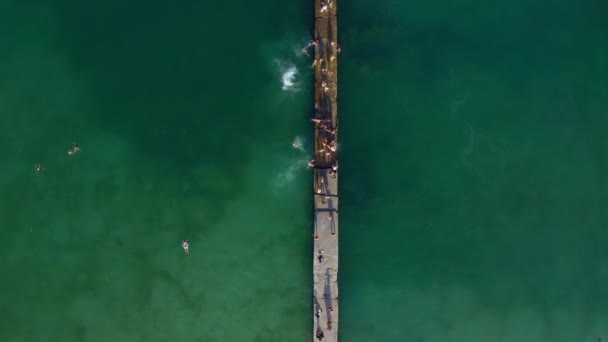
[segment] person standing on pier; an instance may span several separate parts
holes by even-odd
[[[324,334],[320,327],[317,327],[316,336],[316,338],[320,341],[324,338]]]

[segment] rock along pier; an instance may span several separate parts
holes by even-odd
[[[313,312],[314,318],[313,341],[338,341],[339,314],[338,279],[338,169],[337,143],[338,123],[337,100],[338,85],[337,81],[338,55],[340,51],[337,34],[337,0],[314,0],[315,12],[314,44],[315,48],[314,72],[315,76],[315,116],[313,120],[315,131],[314,196],[314,206],[313,295]],[[321,332],[323,337],[319,338]]]

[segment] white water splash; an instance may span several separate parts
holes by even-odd
[[[293,161],[283,170],[276,176],[273,183],[273,187],[277,190],[284,187],[295,180],[296,176],[299,171],[305,170],[309,159],[299,159]]]
[[[297,69],[294,65],[290,65],[286,70],[282,70],[282,89],[285,90],[290,90],[294,89],[295,91],[295,78],[298,73]]]
[[[279,59],[275,59],[275,63],[279,72],[281,76],[282,89],[285,91],[298,91],[298,84],[296,81],[297,76],[299,72],[296,66],[292,62],[288,62]]]
[[[296,136],[293,141],[292,144],[292,146],[293,148],[303,152],[305,151],[302,138],[300,136]]]

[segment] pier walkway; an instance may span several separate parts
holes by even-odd
[[[337,64],[339,50],[337,32],[337,0],[315,0],[315,27],[314,31],[315,47],[315,158],[314,181],[314,208],[313,293],[313,341],[338,342],[339,313],[338,280],[338,198],[338,172],[337,143],[338,123],[337,100]],[[318,336],[319,332],[324,336],[321,340]]]

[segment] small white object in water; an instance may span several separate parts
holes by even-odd
[[[297,136],[296,136],[293,141],[292,143],[292,147],[298,150],[303,151],[304,151],[303,145],[301,137]]]

